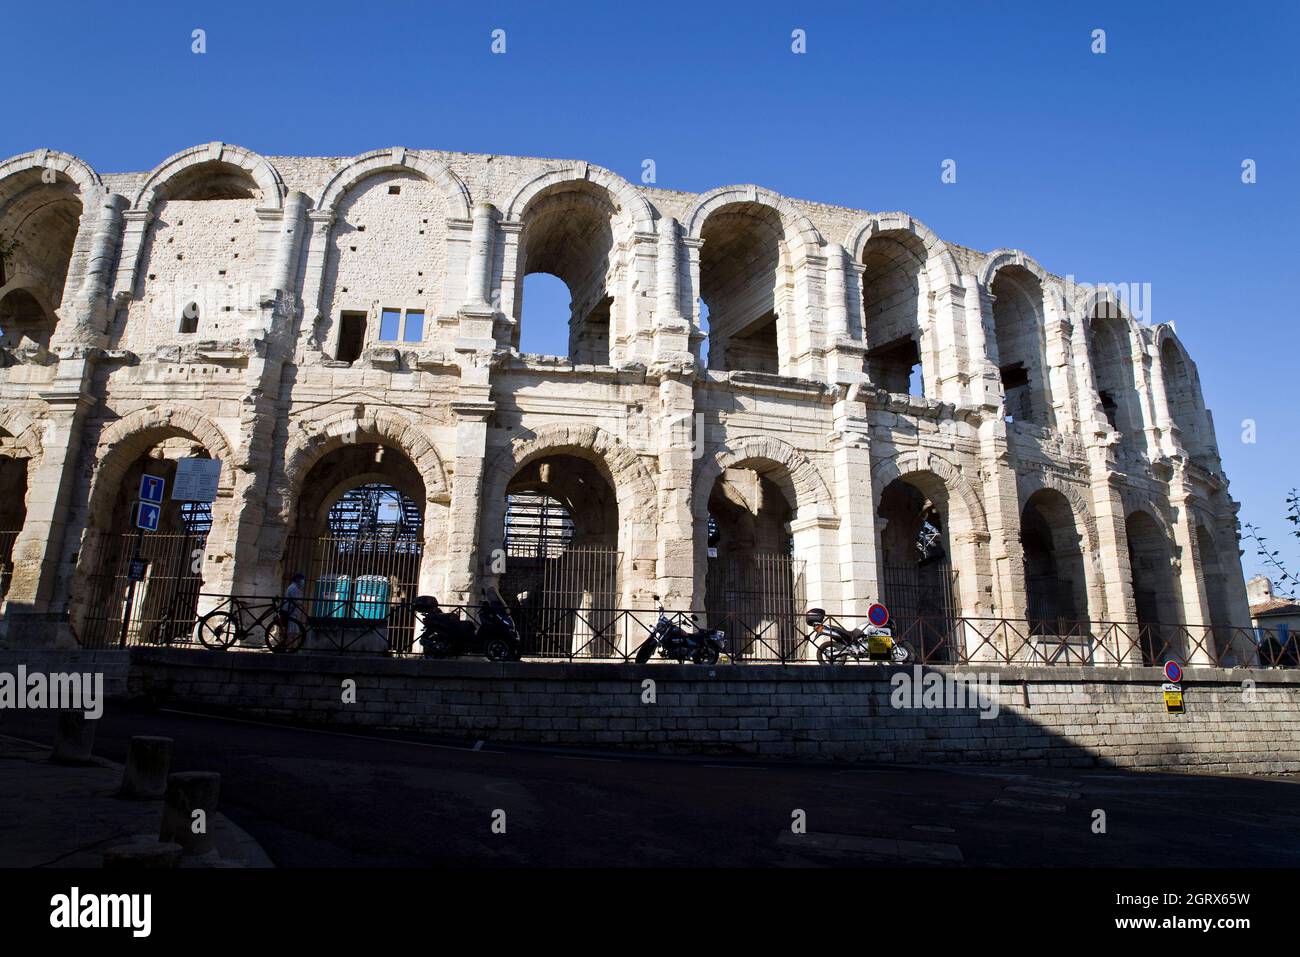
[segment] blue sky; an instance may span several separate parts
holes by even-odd
[[[659,187],[698,191],[734,182],[756,182],[789,195],[871,210],[905,209],[946,239],[980,249],[1021,247],[1050,270],[1086,281],[1151,283],[1154,321],[1174,321],[1198,367],[1243,520],[1259,523],[1299,566],[1300,548],[1283,519],[1285,490],[1300,483],[1296,396],[1295,225],[1300,219],[1296,36],[1300,34],[1300,3],[909,3],[397,4],[374,1],[363,4],[9,4],[4,17],[6,73],[11,79],[0,135],[0,155],[48,145],[78,154],[102,172],[148,169],[180,148],[221,138],[269,154],[349,155],[386,145],[588,159],[637,181],[643,158],[655,159]],[[790,34],[797,27],[807,32],[807,54],[792,54]],[[507,54],[490,53],[490,33],[506,29]],[[207,54],[190,53],[194,28],[207,30]],[[957,160],[957,183],[940,183],[940,163]],[[1241,184],[1241,161],[1258,163],[1258,183]],[[1107,53],[1089,51],[1094,28],[1107,30]],[[1256,443],[1242,442],[1244,419],[1256,422]]]

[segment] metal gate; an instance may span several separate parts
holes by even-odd
[[[805,562],[783,554],[762,552],[742,557],[709,557],[706,587],[706,610],[709,626],[723,628],[727,633],[727,647],[734,660],[787,660],[798,657],[798,647],[803,637],[801,626],[805,610]]]
[[[957,593],[957,573],[948,561],[923,563],[884,563],[881,567],[881,601],[890,610],[895,636],[912,645],[915,654],[921,662],[949,662],[958,660],[958,617],[955,597]]]
[[[103,533],[100,566],[89,582],[88,612],[80,630],[83,647],[98,648],[188,639],[192,635],[202,583],[201,570],[207,531],[191,533]],[[130,573],[137,547],[143,565],[141,578],[132,585]]]
[[[306,575],[307,610],[309,617],[317,619],[364,619],[380,621],[371,628],[384,635],[391,651],[404,654],[412,649],[415,622],[410,603],[417,593],[423,550],[422,540],[410,534],[381,532],[348,536],[294,537],[288,541],[283,564],[285,584],[296,571]]]
[[[621,657],[626,650],[617,631],[622,553],[618,549],[601,546],[571,546],[558,554],[529,557],[510,557],[500,583],[501,594],[511,608],[521,633],[525,655],[536,657]]]

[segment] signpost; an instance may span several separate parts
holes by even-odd
[[[160,476],[146,474],[141,476],[135,518],[137,533],[134,553],[129,566],[129,580],[119,639],[119,647],[125,647],[133,607],[136,584],[144,578],[145,563],[141,555],[144,532],[156,532],[159,527],[165,490],[165,479]]]
[[[1167,713],[1176,714],[1181,714],[1185,712],[1183,693],[1180,682],[1183,676],[1182,668],[1175,660],[1170,660],[1165,663],[1164,672],[1167,682],[1162,685],[1162,690]]]

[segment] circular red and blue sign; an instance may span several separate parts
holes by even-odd
[[[1176,661],[1168,660],[1164,667],[1164,672],[1167,679],[1170,683],[1178,684],[1181,681],[1183,674],[1181,667]]]
[[[878,603],[874,603],[869,607],[867,615],[868,619],[873,626],[879,627],[883,627],[888,624],[890,618],[888,610],[883,604]]]

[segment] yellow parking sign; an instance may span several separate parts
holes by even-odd
[[[1167,713],[1176,714],[1184,713],[1184,705],[1183,692],[1180,684],[1172,683],[1164,683],[1162,687],[1165,705]]]

